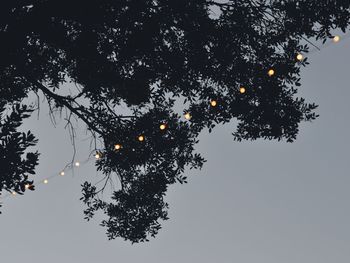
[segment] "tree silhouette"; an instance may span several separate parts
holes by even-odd
[[[21,133],[16,130],[24,119],[37,109],[24,101],[31,94],[46,97],[51,112],[68,110],[67,126],[73,116],[85,123],[95,142],[102,142],[95,149],[99,157],[95,167],[103,173],[102,185],[84,184],[82,201],[87,205],[85,215],[88,220],[98,211],[104,212],[107,218],[102,222],[110,239],[121,237],[132,242],[147,241],[149,236],[155,236],[161,227],[160,221],[167,219],[168,204],[163,200],[168,186],[177,182],[186,183],[185,168],[201,168],[205,161],[194,149],[199,133],[204,129],[212,130],[215,126],[235,119],[238,123],[233,135],[236,141],[262,139],[292,141],[296,139],[299,123],[316,119],[315,104],[309,104],[297,96],[297,88],[300,84],[300,68],[308,64],[306,56],[312,41],[325,41],[333,36],[331,31],[339,27],[344,33],[349,24],[350,12],[348,1],[294,1],[248,0],[219,2],[204,0],[92,0],[88,1],[4,0],[0,10],[0,105],[1,119],[0,126],[0,189],[22,193],[27,189],[34,190],[34,183],[28,179],[38,162],[38,153],[27,152],[37,142],[31,133]],[[114,177],[120,180],[121,189],[112,191],[111,200],[100,199],[100,194]],[[69,81],[76,86],[62,85]],[[183,112],[177,112],[180,104]]]

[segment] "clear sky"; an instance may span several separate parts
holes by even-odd
[[[119,262],[168,263],[210,263],[214,262],[227,263],[235,262],[240,263],[348,263],[350,258],[350,176],[349,172],[350,160],[350,117],[350,82],[350,40],[348,39],[309,55],[312,64],[303,70],[300,94],[310,101],[320,105],[317,112],[321,115],[315,122],[302,124],[297,141],[291,144],[272,141],[234,142],[231,135],[232,130],[230,125],[218,127],[211,135],[203,134],[198,149],[208,161],[202,170],[189,172],[189,184],[172,186],[167,197],[170,206],[170,220],[163,224],[163,228],[157,237],[149,242],[133,245],[122,240],[108,241],[103,228],[98,225],[98,219],[88,223],[83,219],[80,183],[86,180],[97,181],[96,172],[93,164],[83,166],[75,170],[74,176],[69,173],[64,177],[56,177],[46,185],[40,185],[35,192],[6,199],[0,217],[0,262],[73,263]],[[40,140],[39,149],[42,154],[36,180],[41,180],[58,172],[70,160],[72,151],[67,132],[63,128],[64,120],[55,129],[51,124],[43,105],[39,121],[35,116],[27,122],[24,128],[33,130]],[[89,141],[77,140],[78,158],[85,159],[88,151]]]

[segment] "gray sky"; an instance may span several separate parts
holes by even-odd
[[[211,135],[203,134],[198,149],[208,161],[201,171],[190,171],[188,185],[174,185],[168,193],[167,199],[170,205],[170,220],[162,224],[163,228],[157,237],[150,242],[133,245],[121,240],[108,241],[103,228],[98,225],[98,219],[88,223],[83,219],[80,183],[88,179],[96,181],[96,173],[93,164],[85,165],[75,170],[75,174],[55,178],[46,185],[40,185],[35,192],[6,199],[0,218],[0,252],[1,262],[30,262],[43,263],[82,262],[86,263],[107,262],[156,262],[179,263],[206,262],[273,263],[310,263],[349,262],[350,256],[350,193],[349,158],[350,110],[349,64],[350,59],[349,38],[310,55],[311,65],[303,71],[303,79],[299,94],[320,105],[318,112],[320,116],[315,122],[303,124],[296,142],[291,144],[271,141],[233,142],[229,125],[217,128]],[[51,124],[43,108],[39,122],[35,117],[25,125],[25,129],[32,129],[40,140],[39,149],[42,154],[36,181],[56,173],[70,160],[72,151],[67,132],[63,130],[63,120],[56,130]],[[80,140],[78,144],[78,158],[85,159],[88,151],[89,142]]]

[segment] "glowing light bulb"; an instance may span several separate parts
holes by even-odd
[[[60,173],[60,176],[64,176],[65,174],[64,170],[63,172],[62,170]]]
[[[243,87],[239,87],[241,88],[239,90],[241,94],[245,93],[246,91],[247,90]]]
[[[143,135],[140,135],[138,138],[139,141],[142,142],[143,142],[145,138],[144,137]]]
[[[298,61],[302,61],[304,58],[302,54],[298,54],[296,58],[297,58]]]
[[[122,146],[119,144],[117,144],[114,146],[115,150],[120,150]]]
[[[334,36],[333,38],[333,42],[336,43],[338,43],[340,40],[340,36]]]
[[[75,162],[75,166],[78,167],[80,166],[80,162]]]
[[[44,184],[48,184],[48,180],[46,178],[43,182]]]
[[[97,154],[96,152],[95,157],[97,160],[101,158],[101,156],[98,152]]]
[[[29,183],[28,185],[27,183],[25,186],[25,189],[29,189],[30,187]]]
[[[160,126],[160,130],[165,130],[166,129],[166,125],[165,124],[161,124]]]
[[[276,72],[272,69],[271,68],[268,72],[268,74],[270,77],[274,75],[275,73]]]
[[[191,118],[191,114],[190,113],[186,113],[184,116],[186,120],[190,120]]]
[[[212,106],[213,107],[217,106],[217,101],[213,100],[210,102],[211,107]]]
[[[10,193],[14,196],[18,193],[15,192],[13,191]]]

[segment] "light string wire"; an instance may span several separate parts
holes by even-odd
[[[77,160],[74,160],[66,165],[63,169],[41,180],[32,186],[44,185],[48,184],[53,179],[57,177],[65,177],[68,172],[72,172],[72,175],[74,175],[74,169],[78,168],[91,162],[91,160],[96,160],[102,158],[101,154],[98,150],[94,150],[90,153],[88,158],[81,162]],[[308,55],[320,52],[320,51],[340,42],[350,38],[350,33],[346,34],[340,35],[334,35],[330,41],[326,41],[321,47],[314,45],[309,51],[305,53],[301,52],[300,53],[296,52],[296,60],[301,61],[305,59],[304,55]],[[8,193],[1,196],[0,192],[0,204],[2,203],[1,201],[10,197],[18,195],[22,195],[24,194],[19,194],[14,191],[10,192],[12,193]],[[189,121],[192,117],[190,113],[186,112],[184,115],[184,118]],[[213,100],[210,100],[210,106],[215,107],[217,106],[217,101]],[[276,73],[273,69],[270,69],[267,74],[271,77]],[[246,92],[246,87],[240,87],[238,91],[242,94]],[[161,123],[159,129],[163,130],[167,129],[166,124]],[[138,140],[139,142],[143,142],[145,138],[144,135],[139,135]],[[115,144],[115,150],[118,150],[122,148],[122,145],[118,144]],[[29,186],[26,185],[27,190]],[[91,155],[95,152],[94,156]]]
[[[50,176],[46,177],[43,179],[33,184],[33,186],[45,185],[49,183],[53,179],[59,177],[66,177],[68,172],[71,172],[71,175],[74,175],[74,169],[76,169],[84,165],[88,164],[91,160],[95,159],[96,161],[96,155],[95,157],[89,156],[88,158],[83,161],[74,160],[73,162],[69,163],[62,169],[58,172],[55,173]],[[5,194],[2,196],[0,196],[0,200],[3,200],[12,196],[23,195],[25,194],[19,194],[14,191],[10,193]],[[26,191],[29,187],[29,185],[26,185]]]

